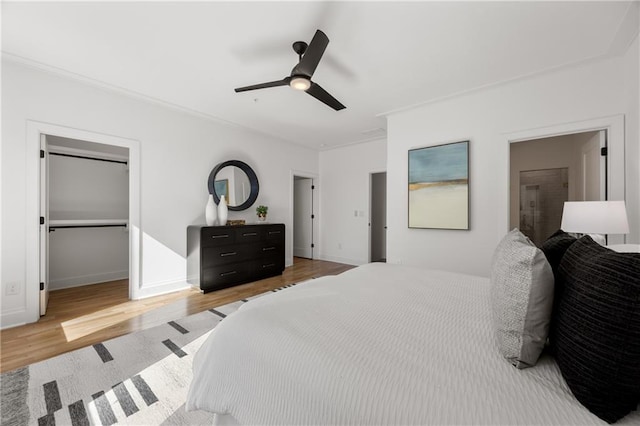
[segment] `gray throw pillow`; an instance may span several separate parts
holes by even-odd
[[[499,348],[504,357],[519,369],[535,365],[545,345],[548,336],[554,295],[554,279],[552,270],[543,252],[539,249],[525,236],[518,229],[514,229],[503,238],[494,252],[491,268],[491,299],[494,323]]]

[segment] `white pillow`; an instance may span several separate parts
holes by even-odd
[[[505,236],[498,245],[493,256],[491,268],[491,293],[493,317],[499,349],[505,358],[518,368],[525,368],[535,365],[545,345],[548,335],[554,296],[554,279],[552,270],[543,252],[539,249],[525,236],[518,229],[514,229]]]

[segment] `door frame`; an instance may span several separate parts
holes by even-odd
[[[313,259],[319,259],[320,250],[318,242],[319,238],[319,227],[318,212],[320,211],[319,196],[319,177],[318,173],[308,172],[294,169],[290,169],[290,176],[289,201],[289,210],[290,226],[291,232],[288,232],[286,238],[286,245],[291,248],[290,252],[288,256],[286,265],[289,266],[293,265],[294,225],[294,183],[295,177],[308,178],[313,180],[314,189],[312,193],[312,213],[314,217],[312,224],[312,242],[314,246],[312,253]]]
[[[506,142],[503,150],[505,169],[506,187],[502,189],[506,191],[506,205],[502,214],[497,215],[500,222],[499,229],[509,230],[510,188],[510,144],[529,140],[603,130],[607,131],[607,155],[606,160],[607,178],[607,200],[625,200],[626,187],[625,162],[625,143],[624,114],[616,115],[537,128],[504,134]],[[613,235],[608,238],[610,244],[623,244],[627,236],[622,235]]]
[[[40,180],[40,135],[44,134],[127,148],[129,149],[129,299],[137,298],[142,280],[141,275],[141,231],[140,184],[141,180],[140,167],[140,142],[136,140],[31,120],[27,120],[26,139],[26,152],[27,156],[26,167],[26,220],[28,224],[26,231],[26,257],[25,272],[26,282],[25,296],[26,307],[25,311],[27,322],[34,322],[39,319],[40,305],[39,275],[40,271],[39,257],[40,249],[39,240],[40,226],[39,222],[41,185]]]

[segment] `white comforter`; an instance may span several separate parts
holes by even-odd
[[[533,424],[605,424],[579,404],[569,391],[552,359],[544,357],[534,369],[518,370],[502,358],[496,347],[491,322],[488,279],[451,273],[377,263],[362,266],[335,277],[325,277],[250,301],[216,327],[194,359],[194,376],[187,402],[187,410],[200,409],[218,413],[243,424]],[[636,411],[618,424],[640,424],[640,415]]]

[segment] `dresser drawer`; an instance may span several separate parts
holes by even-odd
[[[284,225],[267,225],[263,231],[264,233],[264,241],[271,241],[276,242],[280,241],[284,242]]]
[[[217,227],[206,227],[201,229],[201,239],[200,243],[201,247],[212,247],[224,245],[231,244],[235,243],[236,237],[236,232],[233,228]]]
[[[254,227],[243,229],[240,227],[235,230],[236,235],[235,236],[235,241],[240,244],[245,243],[250,243],[260,241],[261,239],[262,230],[257,227]]]
[[[202,261],[205,266],[214,264],[219,265],[243,261],[252,259],[255,255],[255,248],[250,245],[245,245],[237,244],[235,245],[224,245],[202,248]]]
[[[202,271],[200,288],[206,291],[226,287],[230,284],[240,283],[249,279],[253,273],[252,268],[247,268],[247,262],[239,262],[225,265],[203,266]]]
[[[284,259],[280,256],[277,255],[273,256],[267,257],[254,261],[253,267],[255,274],[259,276],[270,276],[281,273],[284,269]]]
[[[283,253],[283,244],[279,242],[261,241],[263,242],[256,243],[253,247],[253,258],[261,258],[267,256],[277,255],[278,254]]]

